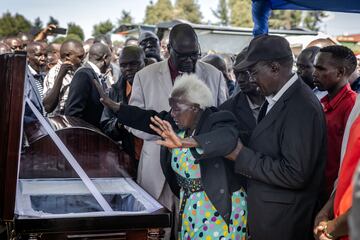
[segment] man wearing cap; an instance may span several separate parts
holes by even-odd
[[[229,159],[235,161],[235,171],[247,178],[248,210],[249,233],[253,239],[260,240],[276,239],[287,240],[296,240],[311,239],[314,215],[317,210],[318,195],[326,160],[326,131],[325,120],[321,105],[309,87],[292,72],[293,61],[292,54],[289,44],[283,37],[263,35],[253,39],[250,44],[244,60],[236,66],[236,71],[247,70],[251,81],[255,81],[266,100],[262,106],[258,118],[258,122],[247,144],[240,141],[232,153],[228,155]]]
[[[145,31],[141,33],[139,39],[139,45],[143,50],[145,53],[146,58],[151,58],[156,59],[157,62],[163,61],[162,60],[160,56],[160,45],[158,36],[152,32],[148,31]]]

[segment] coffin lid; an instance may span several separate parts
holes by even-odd
[[[1,87],[0,102],[0,185],[0,218],[4,220],[12,220],[14,216],[14,209],[16,190],[18,168],[18,164],[20,155],[20,147],[22,131],[22,123],[23,103],[24,85],[26,62],[26,52],[15,52],[17,53],[5,54],[0,55],[0,83]]]

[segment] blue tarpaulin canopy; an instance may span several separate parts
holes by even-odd
[[[270,16],[272,10],[280,9],[283,10],[289,9],[294,10],[317,10],[332,11],[343,12],[360,13],[360,0],[253,0],[252,9],[253,18],[254,24],[253,35],[255,36],[268,33],[268,20]]]

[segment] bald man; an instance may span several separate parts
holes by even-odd
[[[235,88],[235,83],[234,81],[230,79],[228,72],[228,67],[225,60],[222,56],[215,54],[209,54],[200,60],[211,65],[218,69],[223,75],[226,82],[228,96],[230,96],[232,95]]]
[[[75,71],[80,67],[84,58],[85,54],[82,43],[76,40],[68,40],[61,45],[60,50],[60,58],[54,67],[51,68],[46,77],[44,83],[44,95],[43,103],[45,110],[49,116],[62,115],[64,114],[65,104],[68,97],[69,90],[70,84],[74,76]]]
[[[143,68],[145,67],[145,53],[139,46],[128,46],[123,48],[121,55],[120,54],[119,62],[121,73],[119,80],[114,84],[112,86],[109,92],[109,97],[116,102],[122,102],[127,104],[130,98],[132,90],[132,86],[135,74]],[[125,129],[123,125],[119,124],[117,116],[109,108],[105,107],[101,119],[100,125],[103,132],[115,141],[121,141],[124,149],[132,159],[134,169],[130,174],[134,177],[136,177],[137,167],[140,157],[142,145],[142,140],[134,136]]]
[[[37,42],[31,42],[27,47],[27,55],[28,67],[30,72],[33,76],[35,80],[37,89],[40,94],[41,98],[43,98],[43,90],[44,80],[46,73],[45,74],[46,62],[46,50],[43,46],[43,45]]]
[[[65,115],[77,117],[97,127],[100,127],[100,120],[103,109],[103,106],[99,100],[100,96],[93,82],[94,79],[98,81],[103,87],[106,92],[106,77],[104,75],[110,64],[111,58],[111,52],[109,47],[101,43],[94,43],[89,50],[89,61],[82,67],[77,70],[70,85],[69,94],[65,107]]]
[[[23,50],[23,44],[20,38],[16,37],[9,37],[5,39],[4,42],[6,44],[10,47],[12,52],[19,51]]]
[[[11,53],[11,49],[7,44],[3,43],[0,42],[0,54]]]
[[[143,50],[144,51],[147,58],[152,58],[156,59],[157,62],[162,61],[161,57],[160,56],[160,44],[158,36],[152,32],[148,31],[145,31],[141,33],[139,37],[139,45]]]

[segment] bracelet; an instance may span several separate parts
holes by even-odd
[[[327,222],[326,225],[324,227],[323,231],[322,231],[327,238],[331,239],[335,239],[335,237],[327,231]]]

